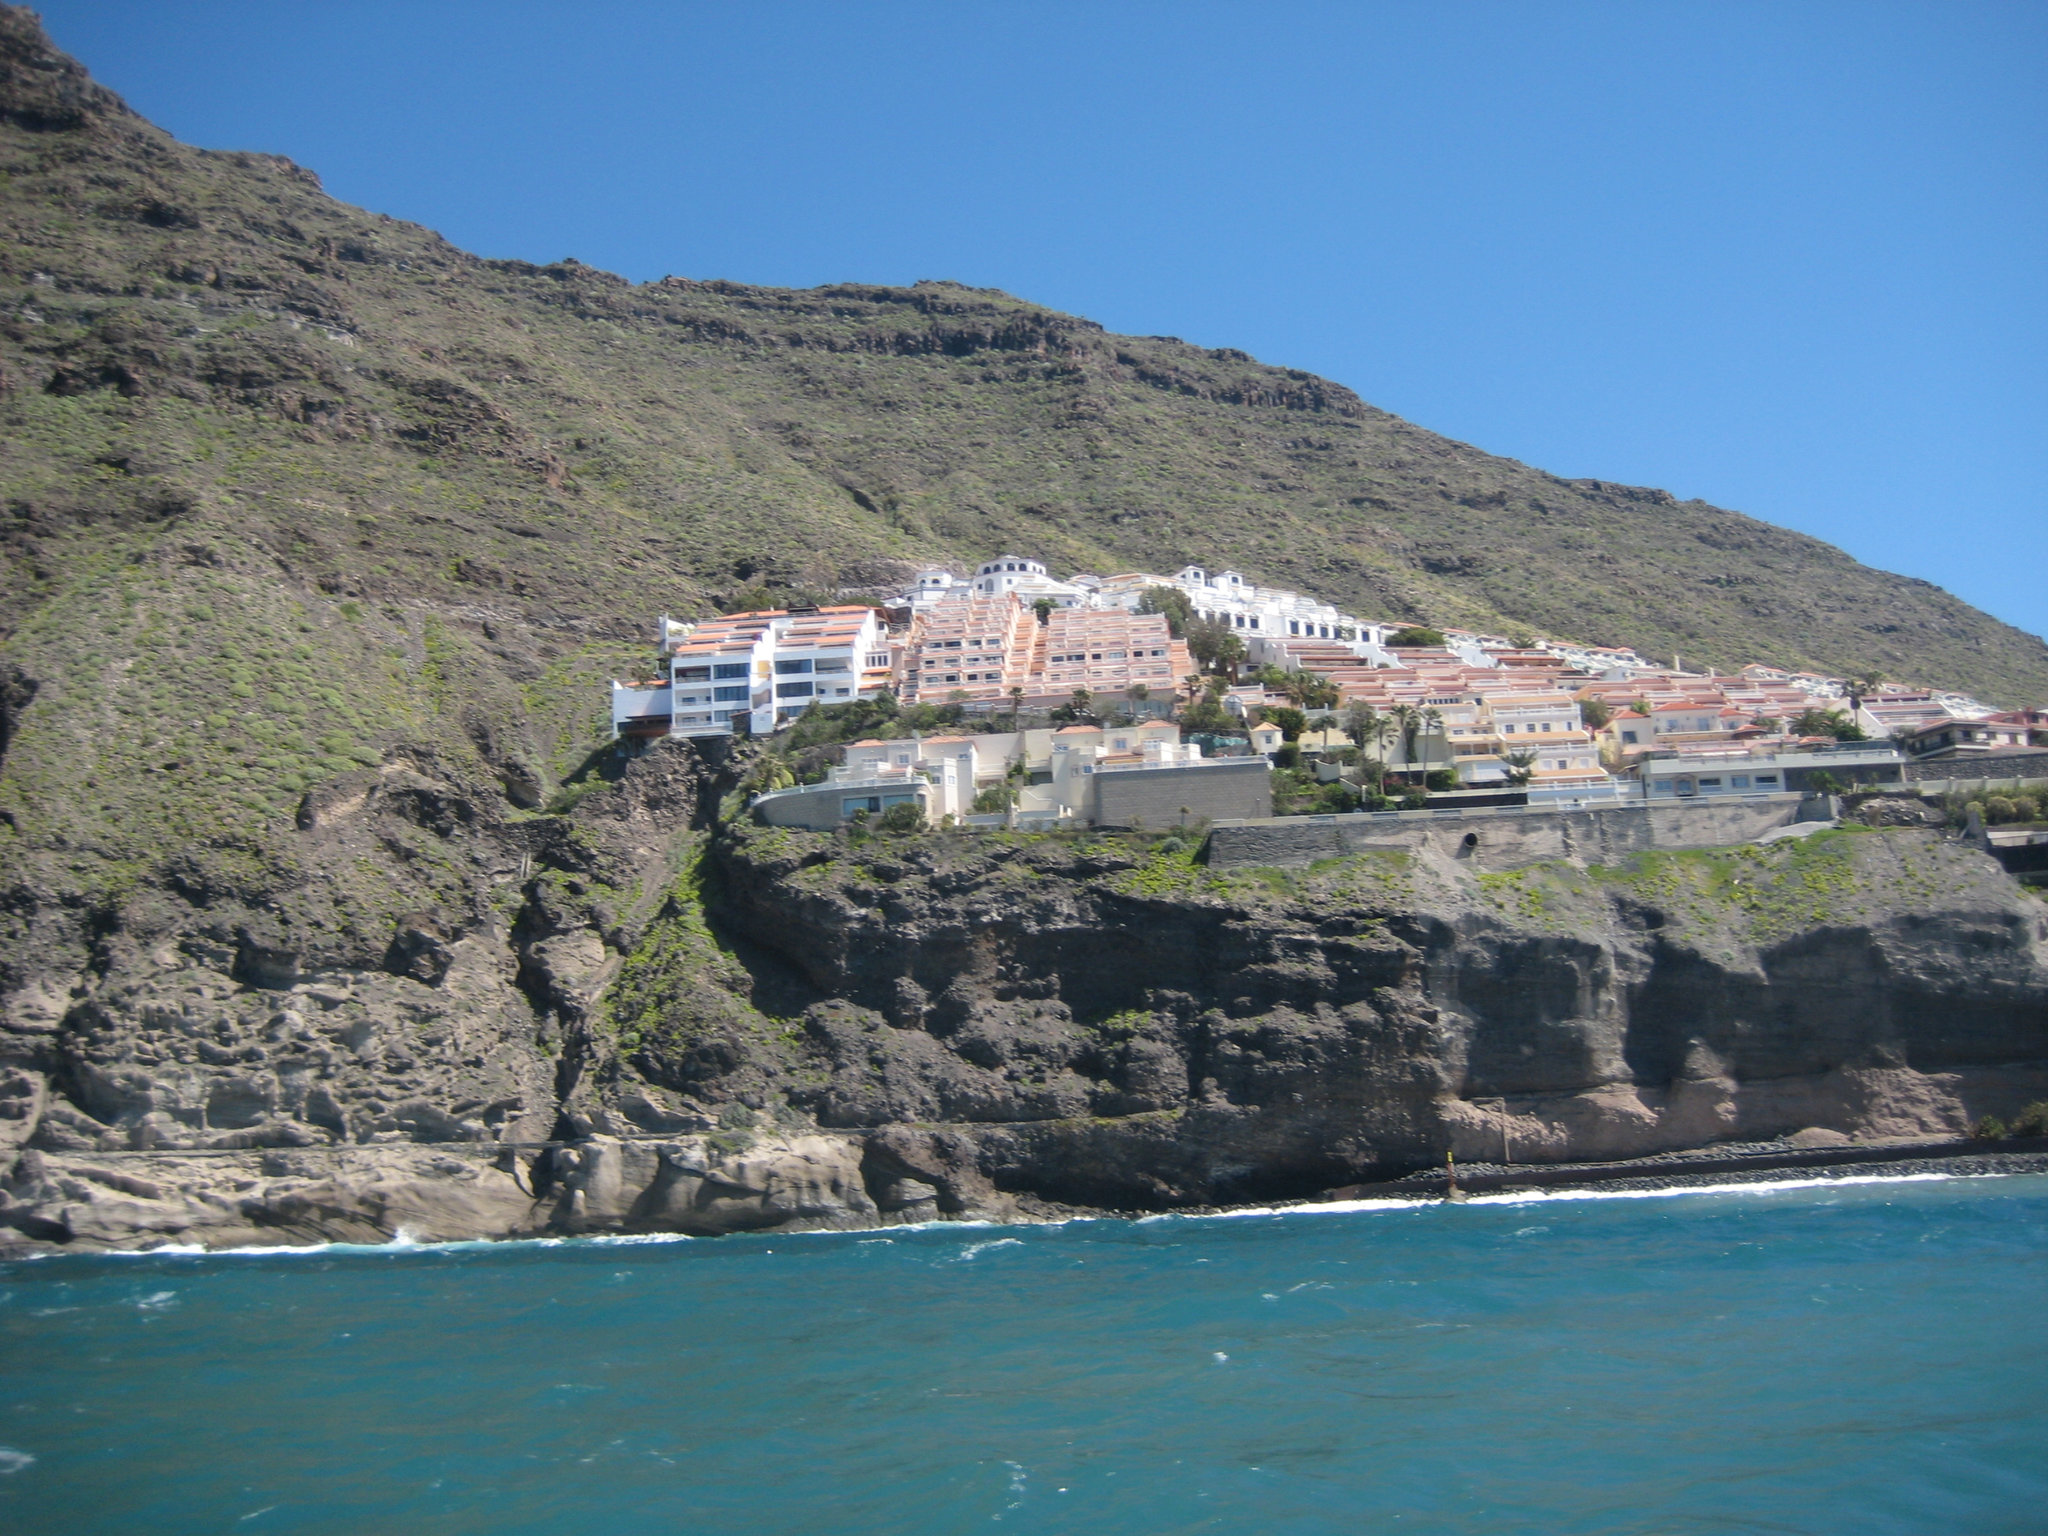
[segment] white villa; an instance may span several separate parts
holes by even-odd
[[[828,827],[863,811],[876,815],[894,804],[915,799],[930,821],[951,817],[962,822],[975,814],[976,795],[992,787],[1012,785],[1014,809],[988,818],[1065,822],[1093,820],[1095,774],[1123,771],[1199,767],[1205,764],[1200,747],[1183,741],[1177,724],[1156,720],[1133,726],[1082,725],[994,734],[922,736],[857,742],[845,748],[845,761],[829,769],[826,782],[774,791],[756,797],[754,808],[771,824]]]
[[[612,685],[613,734],[623,738],[702,737],[732,734],[736,720],[755,733],[766,733],[815,702],[837,703],[872,697],[890,685],[893,652],[877,611],[864,605],[740,613],[687,626],[664,617],[659,628],[664,676]]]

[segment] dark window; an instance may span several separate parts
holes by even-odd
[[[780,698],[804,698],[813,696],[815,691],[813,683],[808,682],[791,682],[777,685],[776,696]]]
[[[713,699],[717,702],[747,702],[749,690],[746,686],[726,686],[713,688]]]
[[[698,682],[710,680],[711,674],[710,666],[689,666],[687,667],[677,667],[674,672],[675,680],[687,682]]]
[[[777,675],[797,675],[810,674],[814,668],[811,658],[792,660],[777,660],[774,665]]]
[[[713,668],[711,676],[718,679],[746,678],[749,674],[749,663],[719,663]]]

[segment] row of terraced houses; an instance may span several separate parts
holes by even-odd
[[[1188,566],[1170,576],[1139,573],[1055,580],[1038,561],[1004,554],[967,575],[929,569],[891,603],[745,612],[688,625],[662,620],[659,675],[612,685],[613,728],[623,739],[771,732],[815,703],[843,703],[891,691],[905,703],[957,703],[970,713],[1043,712],[1081,691],[1135,724],[1169,714],[1197,667],[1163,616],[1136,611],[1149,588],[1181,591],[1194,612],[1242,635],[1250,665],[1310,673],[1334,683],[1338,700],[1300,740],[1308,754],[1341,752],[1348,705],[1365,704],[1384,722],[1368,750],[1399,774],[1447,773],[1476,791],[1525,782],[1532,799],[1765,793],[1797,787],[1822,759],[1852,776],[1917,758],[2048,751],[2048,717],[1998,713],[1964,696],[1888,683],[1853,695],[1842,680],[1759,665],[1728,676],[1654,665],[1631,651],[1445,630],[1443,646],[1397,647],[1388,642],[1403,625],[1361,618],[1291,591],[1259,587],[1235,571]],[[1200,750],[1151,730],[1148,748],[1089,745],[1090,765],[1186,769]],[[1224,694],[1255,751],[1277,752],[1282,738],[1260,713],[1288,701],[1250,683]],[[986,747],[965,767],[953,756],[948,808],[971,803],[976,787],[1018,766]],[[928,779],[944,755],[928,743],[864,743],[848,760],[895,758]],[[1798,718],[1817,708],[1850,717],[1872,740],[1859,749],[1798,731]],[[1027,731],[1014,739],[1019,763],[1037,751],[1035,780],[1050,783],[1056,741],[1026,747]],[[1052,797],[1047,813],[1078,814],[1079,791],[1070,786]]]

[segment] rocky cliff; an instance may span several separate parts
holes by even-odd
[[[1978,857],[1906,832],[1739,864],[1535,872],[1518,885],[1368,855],[1294,874],[1211,871],[1153,841],[811,841],[720,822],[737,766],[675,746],[627,760],[603,746],[605,679],[641,666],[654,614],[698,615],[742,589],[876,585],[922,561],[1015,549],[1079,569],[1220,561],[1388,614],[1560,631],[1706,659],[1882,668],[2026,703],[2048,685],[2048,649],[1932,589],[1754,520],[1650,490],[1562,479],[1432,436],[1327,381],[1165,338],[1125,338],[1001,294],[949,284],[792,291],[476,259],[425,230],[328,199],[312,172],[267,154],[194,150],[142,120],[51,45],[28,12],[0,6],[0,1222],[21,1240],[98,1242],[870,1221],[1070,1200],[1145,1207],[1319,1188],[1507,1136],[1518,1156],[1650,1147],[1808,1123],[1872,1132],[2009,1109],[2040,1043],[2039,910]]]
[[[629,1228],[704,1232],[1072,1208],[1160,1209],[1302,1195],[1459,1158],[1576,1161],[1824,1131],[1851,1138],[1960,1135],[1974,1119],[2048,1096],[2048,909],[1979,851],[1926,826],[1842,830],[1720,850],[1640,853],[1614,869],[1555,863],[1487,874],[1433,852],[1365,852],[1300,870],[1214,869],[1176,835],[812,834],[717,819],[730,765],[673,743],[614,759],[573,808],[552,816],[503,814],[500,797],[423,760],[360,773],[300,807],[297,855],[228,883],[195,867],[174,901],[150,889],[96,919],[28,989],[42,1011],[13,1013],[1,1133],[14,1148],[0,1220],[37,1242],[270,1241],[405,1231],[435,1237]],[[418,908],[366,935],[338,914],[330,869],[382,862],[419,873]]]

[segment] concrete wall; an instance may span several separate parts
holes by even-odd
[[[1798,818],[1802,797],[1790,795],[1562,811],[1514,810],[1384,816],[1362,814],[1264,819],[1214,827],[1208,842],[1210,863],[1220,866],[1300,866],[1320,859],[1379,849],[1418,850],[1426,846],[1485,870],[1501,870],[1544,861],[1576,859],[1589,864],[1611,864],[1646,849],[1706,847],[1744,843]]]
[[[1963,755],[1944,759],[1923,759],[1908,763],[1905,768],[1906,781],[1913,783],[1953,781],[1958,784],[1988,779],[1993,780],[2022,779],[2048,776],[2048,758],[2036,753],[2018,753],[1998,754],[1987,753],[1980,756]]]
[[[1269,765],[1261,756],[1167,767],[1097,770],[1085,813],[1098,825],[1127,826],[1139,823],[1150,830],[1219,819],[1269,816],[1272,806]]]
[[[823,784],[765,795],[754,801],[752,809],[759,820],[768,825],[821,830],[834,829],[844,822],[843,803],[845,799],[875,796],[899,796],[915,792],[929,818],[933,811],[931,786],[919,781],[909,784],[899,781],[887,784]]]

